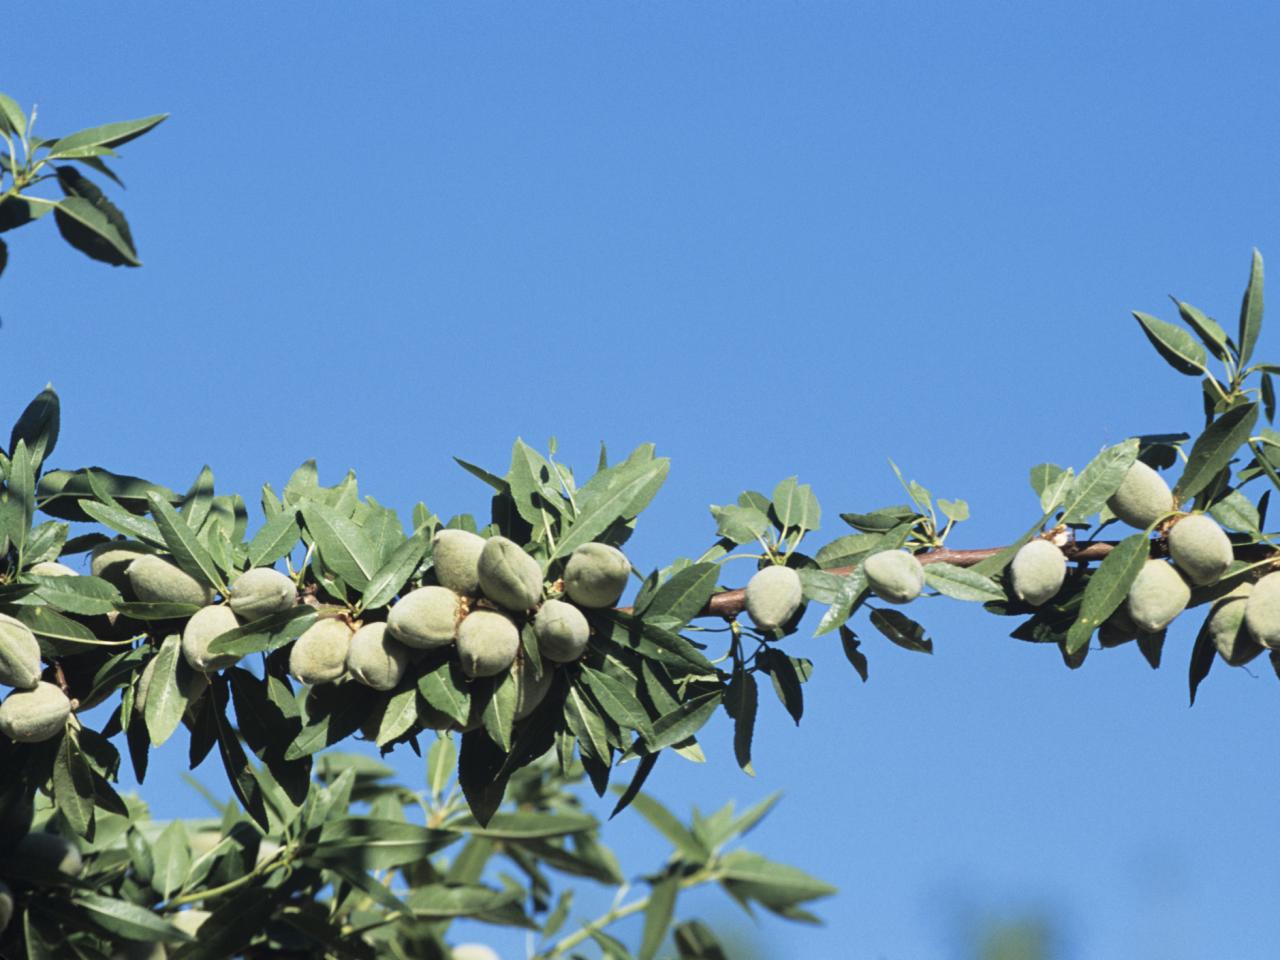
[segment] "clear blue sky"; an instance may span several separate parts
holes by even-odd
[[[65,401],[58,465],[101,464],[183,488],[207,461],[224,489],[253,494],[314,455],[330,482],[355,467],[367,492],[405,510],[420,498],[440,513],[485,509],[486,491],[451,463],[451,454],[503,469],[512,440],[558,437],[563,458],[588,471],[601,439],[620,452],[649,439],[674,460],[670,479],[631,543],[641,568],[703,549],[714,531],[706,507],[796,473],[823,498],[825,539],[841,533],[837,512],[899,502],[887,456],[941,496],[968,498],[975,516],[955,545],[1005,543],[1038,515],[1025,471],[1044,459],[1081,467],[1101,446],[1133,433],[1195,429],[1200,411],[1195,384],[1162,366],[1127,313],[1137,307],[1169,317],[1171,292],[1233,322],[1253,245],[1280,265],[1279,14],[1273,4],[634,3],[173,5],[152,2],[33,11],[6,50],[0,88],[39,111],[45,134],[167,110],[173,119],[124,151],[122,195],[145,266],[132,272],[90,263],[63,245],[49,222],[11,235],[10,270],[0,282],[1,408],[9,419],[50,379]],[[1214,671],[1188,711],[1185,674],[1193,627],[1175,628],[1154,674],[1132,646],[1094,654],[1073,674],[1052,650],[1008,639],[1004,622],[946,600],[913,607],[937,641],[932,659],[866,636],[872,681],[860,684],[831,637],[787,641],[817,664],[800,730],[772,700],[762,707],[753,780],[735,769],[723,716],[706,732],[704,768],[670,757],[656,768],[653,790],[679,808],[787,794],[754,846],[840,885],[819,929],[762,920],[757,934],[768,957],[951,960],[983,918],[1045,913],[1058,931],[1058,959],[1274,957],[1280,919],[1265,903],[1280,878],[1280,838],[1266,820],[1280,785],[1270,734],[1280,692],[1268,666]],[[656,845],[634,817],[609,831],[631,869],[650,870]],[[179,789],[154,799],[160,817],[189,812],[194,796]],[[1277,313],[1258,351],[1280,360]],[[420,763],[406,750],[395,756],[409,782],[421,778]],[[181,765],[181,743],[157,757]]]

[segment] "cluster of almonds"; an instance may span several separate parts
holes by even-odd
[[[1172,562],[1156,558],[1147,559],[1131,587],[1123,606],[1102,626],[1101,637],[1104,646],[1163,630],[1189,605],[1192,587],[1213,587],[1229,569],[1234,559],[1233,548],[1223,528],[1209,516],[1200,513],[1176,514],[1167,533],[1168,552]],[[1280,573],[1271,573],[1254,583],[1245,581],[1214,602],[1205,626],[1223,658],[1234,666],[1249,661],[1266,647],[1280,648]],[[1169,487],[1159,473],[1141,461],[1136,461],[1107,505],[1120,520],[1137,529],[1149,529],[1177,510]],[[1013,593],[1031,606],[1041,606],[1056,595],[1064,582],[1067,562],[1061,550],[1047,539],[1036,539],[1021,547],[1010,564]]]
[[[437,583],[410,590],[393,603],[386,620],[352,624],[343,616],[322,616],[299,636],[290,650],[289,672],[304,685],[332,682],[346,675],[371,688],[387,692],[398,685],[415,652],[455,645],[460,666],[469,677],[488,677],[515,669],[521,692],[517,715],[526,716],[544,697],[551,684],[551,670],[536,672],[517,666],[521,625],[531,619],[541,657],[556,664],[578,660],[587,646],[591,628],[582,610],[610,607],[620,598],[632,570],[626,556],[613,546],[592,542],[577,548],[568,559],[563,578],[563,597],[545,599],[541,565],[515,542],[500,535],[486,539],[468,531],[449,529],[435,535],[433,560]],[[207,683],[207,675],[235,664],[237,656],[210,652],[212,640],[240,626],[292,607],[299,601],[293,579],[270,567],[254,568],[239,575],[230,585],[225,603],[214,602],[213,591],[165,557],[136,542],[111,541],[92,552],[90,572],[116,585],[127,596],[142,602],[195,604],[201,608],[186,621],[180,647],[200,689],[188,692],[194,699]],[[40,648],[32,632],[18,620],[0,614],[0,682],[17,688],[0,705],[0,732],[15,740],[35,743],[60,733],[72,706],[58,686],[41,680]],[[143,709],[157,660],[152,657],[139,680],[136,703]],[[76,575],[68,566],[53,564],[32,571],[46,575]]]

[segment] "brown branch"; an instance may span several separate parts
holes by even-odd
[[[915,557],[923,564],[943,562],[962,567],[971,567],[998,554],[1007,546],[964,550],[938,549],[918,553]],[[698,617],[715,617],[730,620],[743,611],[745,604],[745,589],[739,588],[721,592],[712,596]],[[1101,561],[1117,546],[1118,541],[1071,541],[1058,544],[1069,561],[1084,563]],[[1273,549],[1265,544],[1244,544],[1236,547],[1237,556],[1254,562],[1274,553]],[[1164,539],[1160,538],[1153,541],[1153,555],[1166,556],[1167,550]],[[843,576],[853,573],[854,566],[828,568],[827,573]]]

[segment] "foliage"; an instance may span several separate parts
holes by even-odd
[[[90,258],[116,266],[141,266],[126,216],[105,195],[100,187],[74,165],[78,164],[110,180],[123,188],[123,183],[103,158],[118,156],[116,148],[148,132],[165,119],[167,115],[157,115],[136,120],[110,123],[59,137],[42,138],[34,135],[37,111],[26,114],[12,98],[0,92],[0,136],[6,152],[0,154],[0,234],[27,225],[52,212],[58,231],[67,243]],[[55,179],[62,194],[61,199],[49,199],[30,192],[31,187]],[[8,262],[8,244],[0,238],[0,275]]]
[[[0,743],[7,843],[35,826],[75,839],[89,861],[84,878],[56,877],[10,857],[0,871],[16,892],[17,912],[0,944],[34,955],[99,957],[122,941],[170,941],[174,957],[286,954],[445,956],[448,921],[459,916],[538,930],[542,957],[564,955],[590,940],[609,957],[633,955],[604,928],[637,912],[647,917],[636,956],[653,958],[666,937],[680,890],[715,882],[743,905],[811,921],[806,904],[832,890],[800,872],[723,846],[753,826],[769,804],[738,817],[731,808],[682,824],[641,789],[664,752],[700,761],[699,730],[722,710],[733,722],[735,760],[749,773],[762,678],[798,724],[813,663],[788,651],[804,611],[786,606],[762,628],[739,620],[745,597],[728,574],[730,560],[796,571],[804,602],[823,606],[814,635],[838,634],[850,665],[867,680],[860,618],[898,647],[929,653],[935,640],[901,605],[949,597],[1015,620],[1013,638],[1055,645],[1073,670],[1092,649],[1133,642],[1156,668],[1167,631],[1141,632],[1132,587],[1151,560],[1164,565],[1171,532],[1192,510],[1229,531],[1230,565],[1188,586],[1174,567],[1160,567],[1187,607],[1210,606],[1188,663],[1191,699],[1217,658],[1239,667],[1280,637],[1280,615],[1249,590],[1275,567],[1274,535],[1264,532],[1271,487],[1280,487],[1280,434],[1257,423],[1275,418],[1274,365],[1252,362],[1263,311],[1263,261],[1255,252],[1235,337],[1201,310],[1175,299],[1182,326],[1137,312],[1140,329],[1175,372],[1196,378],[1205,411],[1200,434],[1140,434],[1103,450],[1079,471],[1048,462],[1032,467],[1033,523],[1008,546],[955,551],[946,542],[970,514],[966,501],[942,499],[896,469],[908,502],[839,514],[852,531],[814,547],[822,512],[814,490],[794,477],[714,507],[706,548],[636,576],[628,607],[577,604],[564,579],[573,557],[624,547],[669,470],[650,444],[615,462],[603,447],[589,479],[517,439],[505,474],[457,461],[489,489],[484,514],[437,514],[419,502],[407,529],[397,511],[360,492],[354,473],[325,487],[313,461],[302,464],[277,493],[268,483],[258,494],[263,519],[252,532],[245,497],[218,491],[206,466],[185,492],[99,467],[50,469],[61,416],[55,392],[46,388],[20,416],[0,463],[0,608],[39,640],[41,679],[62,688],[75,707],[64,728],[42,742]],[[0,216],[54,209],[65,238],[91,257],[136,264],[124,218],[73,168],[39,173],[54,160],[79,161],[102,173],[102,156],[163,118],[99,128],[53,142],[32,139],[29,120],[6,98],[0,101],[12,186],[0,204]],[[476,613],[512,624],[510,657],[459,657],[448,617],[396,652],[392,689],[379,689],[351,670],[331,682],[299,683],[289,664],[302,634],[322,619],[354,627],[383,622],[404,598],[426,588],[461,620]],[[619,885],[623,877],[569,788],[582,776],[601,797],[624,763],[633,767],[614,812],[631,805],[675,846],[671,859],[644,878],[650,892],[554,941],[566,919],[568,893],[554,899],[548,870]],[[123,748],[141,782],[152,751],[186,727],[192,769],[216,753],[237,802],[223,808],[216,838],[200,826],[151,823],[142,805],[115,792]],[[1118,521],[1113,508],[1138,462],[1163,471],[1183,460],[1180,477],[1147,526],[1114,542],[1084,538]],[[465,530],[498,547],[477,588],[452,593],[438,582],[434,553],[441,530]],[[431,730],[426,793],[388,783],[379,764],[324,752],[351,737],[417,752]],[[1024,600],[1012,586],[1011,563],[1022,547],[1040,538],[1073,564],[1058,589]],[[282,607],[252,617],[227,614],[241,574],[281,564],[294,590]],[[555,599],[588,623],[587,650],[561,663],[538,636],[537,607]],[[866,563],[886,551],[905,551],[925,590],[872,591]],[[218,669],[192,657],[189,625],[210,597],[229,627],[200,652],[227,658]],[[711,932],[693,920],[674,929],[680,957],[721,956]],[[49,564],[124,547],[145,559],[90,567],[90,576]],[[169,921],[193,903],[213,912],[208,931],[189,941]],[[56,175],[65,199],[39,202],[20,190]],[[134,569],[157,567],[186,592],[141,586]],[[1229,594],[1245,612],[1213,621]],[[101,705],[105,722],[93,729],[88,712]],[[493,874],[500,856],[519,872]],[[457,791],[444,790],[456,762]]]

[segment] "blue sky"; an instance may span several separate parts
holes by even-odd
[[[818,543],[841,533],[837,513],[899,501],[887,456],[937,494],[968,499],[975,517],[953,537],[959,547],[1006,543],[1039,515],[1025,472],[1045,459],[1080,467],[1102,446],[1134,433],[1196,429],[1198,389],[1156,359],[1127,311],[1171,316],[1170,292],[1232,322],[1254,245],[1279,263],[1280,68],[1273,51],[1280,15],[1269,5],[698,3],[129,5],[105,13],[86,3],[29,20],[7,53],[0,88],[39,113],[45,135],[165,110],[174,116],[117,164],[130,189],[111,193],[129,215],[145,267],[115,271],[72,253],[47,222],[14,234],[0,296],[3,407],[11,417],[49,380],[65,402],[59,466],[103,465],[183,488],[207,461],[224,489],[253,494],[313,456],[330,482],[354,467],[366,491],[406,512],[420,498],[439,513],[484,509],[488,496],[449,456],[503,468],[516,435],[538,446],[556,435],[563,459],[588,471],[602,439],[616,452],[653,440],[674,468],[629,549],[641,569],[703,549],[714,532],[706,507],[796,473],[816,488],[826,513]],[[1097,653],[1076,673],[980,611],[938,598],[913,608],[936,639],[931,659],[866,636],[871,682],[858,682],[832,638],[792,637],[786,648],[817,663],[798,731],[775,702],[761,708],[754,780],[736,771],[725,717],[705,732],[706,766],[665,759],[650,782],[676,808],[787,795],[753,845],[841,886],[819,929],[763,920],[756,931],[766,956],[952,959],[983,918],[1044,914],[1056,926],[1059,958],[1267,958],[1280,936],[1280,918],[1248,906],[1280,879],[1280,841],[1263,819],[1280,779],[1265,733],[1280,693],[1267,665],[1213,673],[1188,711],[1185,672],[1194,628],[1174,629],[1157,673],[1130,647]],[[633,818],[610,831],[629,868],[651,869],[654,844]],[[157,798],[160,817],[187,811],[189,794]],[[422,769],[407,750],[395,758],[410,782]],[[1276,360],[1273,319],[1258,354]]]

